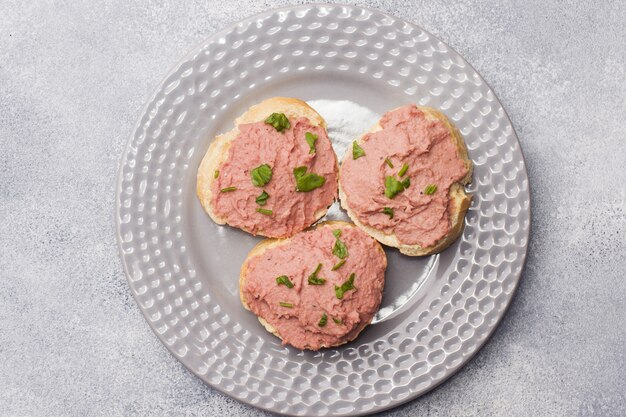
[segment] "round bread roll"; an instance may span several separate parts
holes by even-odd
[[[242,115],[235,120],[235,127],[227,133],[217,136],[208,149],[198,169],[197,176],[197,194],[204,209],[217,224],[228,224],[253,234],[270,237],[288,237],[308,227],[325,215],[329,207],[337,198],[338,163],[326,130],[326,123],[320,115],[303,101],[292,98],[277,97],[268,99],[251,107]]]
[[[261,242],[251,251],[242,265],[239,284],[241,302],[246,309],[252,311],[267,330],[281,339],[283,344],[288,344],[300,349],[316,350],[327,347],[337,346],[353,340],[371,321],[381,302],[387,261],[384,251],[378,242],[350,223],[339,221],[322,222],[314,228],[286,239],[267,239]]]
[[[407,105],[387,112],[372,129],[354,142],[352,152],[346,152],[340,170],[339,193],[341,205],[357,226],[385,245],[398,248],[401,253],[411,256],[422,256],[441,252],[456,240],[462,233],[465,215],[472,198],[465,191],[464,186],[471,182],[473,166],[460,133],[444,114],[432,108],[412,105]]]

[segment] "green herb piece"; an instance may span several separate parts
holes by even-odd
[[[288,276],[284,275],[277,277],[276,280],[277,285],[284,285],[288,288],[290,288],[290,289],[294,287],[294,284],[289,280]]]
[[[320,187],[325,184],[325,178],[314,173],[307,173],[307,167],[303,166],[294,169],[293,171],[296,182],[296,191],[301,192],[308,192]]]
[[[271,180],[272,176],[272,169],[268,164],[263,164],[251,170],[251,178],[253,185],[260,187],[264,186]]]
[[[335,323],[340,325],[343,324],[342,320],[340,319],[334,318],[334,317],[332,318]]]
[[[301,166],[294,169],[293,172],[295,178],[301,177],[305,175],[308,169],[304,166]]]
[[[278,132],[282,132],[290,128],[290,124],[289,120],[284,113],[273,113],[265,119],[265,123],[273,126]]]
[[[309,278],[309,285],[324,285],[326,282],[326,278],[322,278],[311,276]]]
[[[293,308],[294,305],[291,303],[281,301],[280,303],[279,301],[279,305],[286,308]]]
[[[344,259],[342,259],[336,264],[332,267],[333,272],[334,271],[338,269],[345,264],[346,260]]]
[[[341,259],[345,259],[348,255],[348,251],[347,248],[343,242],[338,239],[340,238],[342,233],[340,229],[336,229],[332,231],[334,236],[335,236],[336,240],[335,244],[332,250],[332,253],[336,256]],[[336,267],[338,268],[342,265],[340,265]]]
[[[315,276],[320,272],[323,265],[320,263],[319,263],[314,271],[312,275],[316,275]]]
[[[404,176],[407,171],[409,167],[408,164],[405,163],[402,167],[400,171],[398,172],[398,176],[400,177]]]
[[[255,199],[255,200],[257,204],[258,204],[261,206],[265,206],[269,197],[270,197],[268,193],[264,191]]]
[[[259,213],[266,215],[272,215],[273,213],[273,211],[268,209],[258,208],[255,210]]]
[[[321,262],[316,268],[314,272],[308,277],[308,284],[311,285],[323,285],[326,281],[326,279],[318,277],[318,273],[319,273],[322,267],[322,266]]]
[[[231,192],[237,190],[237,187],[231,186],[232,187],[227,187],[220,190],[220,192],[224,193],[229,192]]]
[[[348,280],[345,282],[340,286],[334,286],[336,297],[339,299],[343,299],[344,294],[348,291],[354,289],[354,290],[358,289],[354,286],[355,273],[351,273]]]
[[[424,191],[424,194],[429,195],[430,195],[434,194],[437,190],[437,185],[433,184],[431,184],[427,186]]]
[[[365,152],[364,151],[355,140],[353,143],[352,155],[353,153],[353,160],[355,160],[363,156],[365,156]]]
[[[388,215],[390,219],[393,219],[394,215],[393,209],[392,209],[389,207],[384,207],[383,209],[383,213]]]
[[[309,132],[305,132],[305,139],[308,144],[310,148],[309,154],[313,154],[316,152],[315,143],[318,139],[318,135],[313,134]]]
[[[386,157],[385,162],[390,168],[394,168],[394,166],[390,159],[388,157],[387,159]]]
[[[341,259],[345,259],[348,255],[348,251],[347,248],[344,243],[337,239],[333,248],[332,253],[336,256]]]
[[[385,189],[384,193],[386,197],[393,199],[396,195],[404,190],[402,183],[392,176],[386,176],[385,181]]]
[[[384,193],[388,198],[392,199],[399,193],[403,191],[410,186],[410,179],[408,178],[402,181],[398,181],[395,177],[391,176],[385,176],[385,189]]]
[[[320,327],[324,327],[327,323],[327,317],[326,313],[324,313],[318,323],[319,328]]]
[[[219,170],[215,170],[214,173],[214,177],[215,179],[219,177]]]
[[[326,281],[326,279],[312,276],[309,276],[308,281],[309,285],[323,285]]]

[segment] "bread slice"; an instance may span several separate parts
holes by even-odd
[[[227,159],[232,141],[240,134],[238,125],[263,121],[273,113],[283,113],[290,118],[307,118],[313,126],[318,126],[326,129],[326,121],[318,113],[305,102],[299,99],[283,97],[273,97],[265,100],[258,104],[252,106],[244,113],[235,120],[235,125],[233,129],[216,137],[209,147],[198,169],[197,176],[197,185],[196,192],[202,206],[212,220],[221,225],[226,224],[227,219],[218,215],[215,211],[213,205],[212,183],[216,180],[214,174]],[[323,217],[331,206],[318,210],[315,214],[316,221]]]
[[[262,256],[268,249],[288,244],[291,238],[285,238],[283,239],[266,239],[257,244],[249,253],[243,263],[240,271],[239,288],[240,299],[242,304],[245,309],[251,311],[250,307],[245,299],[243,289],[248,278],[249,264],[252,259]],[[354,224],[344,221],[327,221],[318,224],[308,230],[315,230],[321,228],[330,228],[335,229],[339,227],[343,228],[348,227],[355,227]],[[371,323],[371,319],[365,323],[346,340],[339,344],[330,346],[323,345],[322,348],[332,347],[347,343],[355,339],[365,327]],[[257,318],[267,331],[273,334],[280,339],[283,340],[276,329],[262,317]],[[381,245],[376,242],[376,248],[382,253],[386,261],[386,256]]]
[[[399,249],[401,253],[410,256],[425,256],[441,252],[449,246],[461,235],[464,225],[464,219],[471,202],[471,196],[465,192],[464,186],[470,183],[472,179],[473,165],[469,158],[465,143],[459,131],[442,112],[429,107],[417,106],[425,115],[427,120],[440,120],[450,132],[459,156],[463,161],[468,173],[458,182],[451,185],[449,193],[451,200],[449,209],[451,225],[451,229],[447,235],[431,246],[425,247],[418,245],[409,245],[401,243],[395,234],[387,234],[382,231],[362,223],[354,211],[350,208],[347,197],[339,180],[339,196],[341,205],[346,211],[351,220],[359,227],[382,244]],[[361,145],[366,134],[382,130],[381,125],[377,122],[369,131],[356,140]],[[346,152],[344,159],[351,157],[351,152]],[[341,177],[341,166],[340,168],[340,179]]]

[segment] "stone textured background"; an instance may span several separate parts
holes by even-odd
[[[142,107],[166,73],[186,52],[217,30],[251,14],[288,3],[282,1],[182,2],[175,7],[164,1],[30,2],[0,0],[0,416],[115,416],[266,415],[209,388],[182,367],[152,333],[131,297],[116,250],[114,219],[115,180],[120,156]],[[526,156],[532,194],[533,225],[527,265],[513,305],[490,341],[462,371],[428,395],[383,414],[391,416],[484,416],[575,415],[626,416],[626,135],[622,120],[626,115],[626,8],[622,2],[546,2],[542,0],[497,2],[406,1],[358,2],[419,24],[459,51],[493,87],[513,121]]]

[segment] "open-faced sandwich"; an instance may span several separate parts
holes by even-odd
[[[371,130],[353,143],[352,150],[346,153],[340,170],[339,193],[342,206],[356,225],[383,244],[398,248],[402,253],[413,256],[428,255],[442,251],[458,238],[463,228],[465,214],[472,198],[464,191],[464,186],[470,182],[472,177],[472,164],[468,156],[465,144],[457,128],[440,112],[432,108],[408,105],[387,112]]]
[[[235,121],[234,129],[215,138],[199,166],[197,177],[197,194],[204,209],[217,224],[228,224],[253,234],[271,237],[287,237],[305,229],[321,218],[337,197],[338,163],[326,131],[326,123],[320,115],[303,101],[291,98],[271,98],[253,106]]]
[[[321,223],[311,230],[299,233],[288,239],[267,239],[259,243],[249,254],[242,266],[240,277],[240,295],[243,306],[254,313],[267,330],[279,337],[284,343],[300,349],[317,350],[324,347],[338,346],[354,339],[371,321],[381,302],[387,263],[385,254],[379,243],[352,224],[339,221]]]

